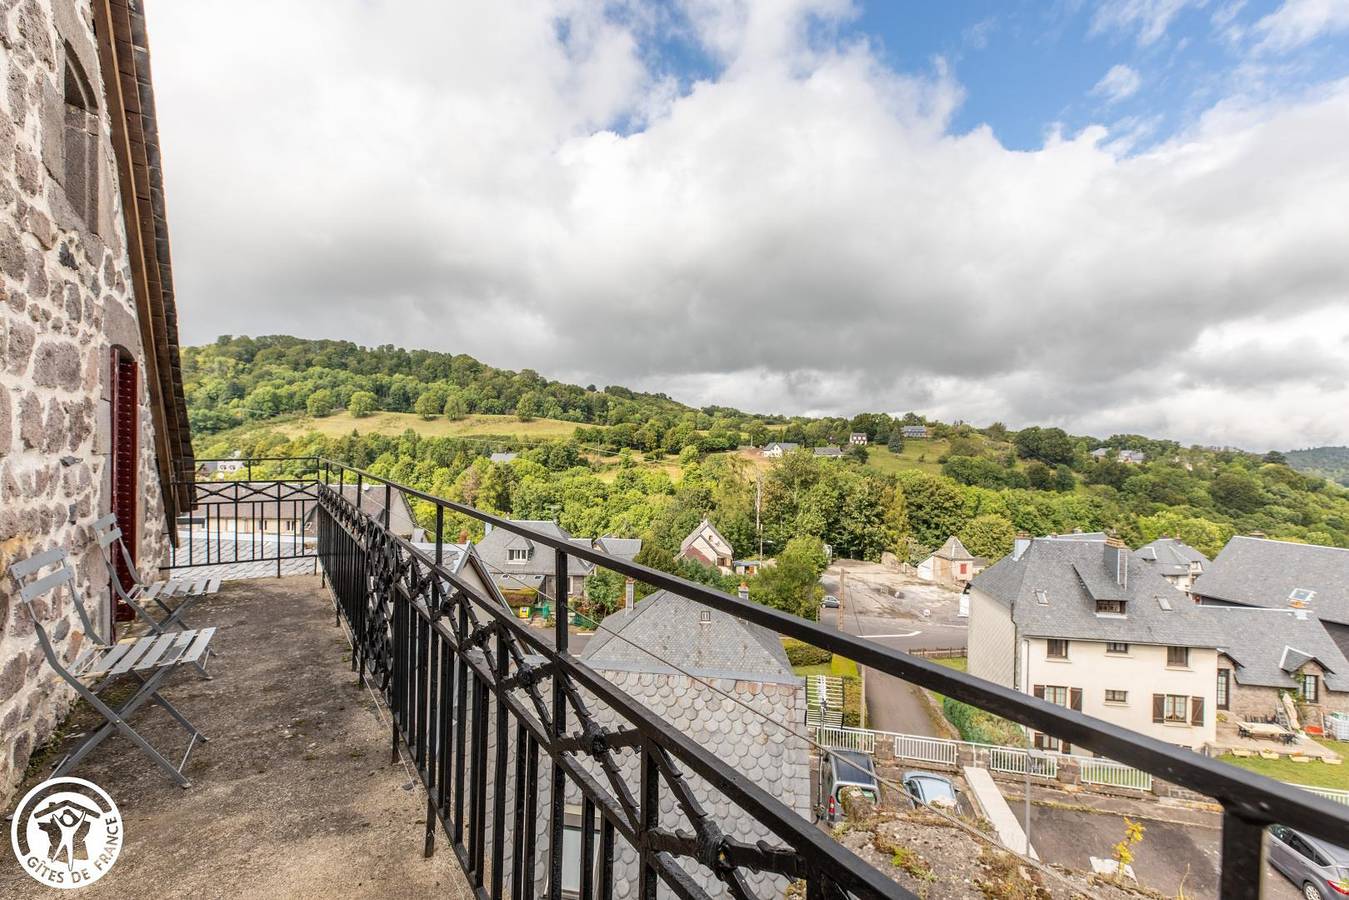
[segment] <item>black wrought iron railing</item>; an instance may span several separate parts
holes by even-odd
[[[283,563],[300,560],[317,560],[315,512],[318,500],[318,458],[235,458],[199,460],[196,474],[185,476],[193,502],[192,508],[178,517],[166,569],[174,570],[201,567],[246,564],[274,564],[277,576],[283,575]]]
[[[552,639],[514,618],[490,585],[446,561],[445,516],[460,513],[553,550],[553,584],[567,586],[569,559],[580,559],[834,653],[1067,741],[1211,798],[1223,807],[1220,889],[1223,898],[1258,898],[1264,873],[1264,828],[1278,822],[1339,845],[1349,845],[1349,812],[1342,806],[1255,774],[879,644],[792,616],[334,462],[322,459],[317,484],[317,553],[354,647],[352,666],[376,682],[392,714],[392,751],[405,744],[428,793],[427,853],[441,828],[480,897],[613,897],[616,879],[635,878],[638,897],[655,898],[658,884],[680,898],[770,896],[791,881],[805,881],[807,898],[911,896],[732,765],[611,682],[570,651],[566,590],[558,590]],[[387,518],[361,513],[339,486],[356,483],[426,501],[435,509],[434,542],[418,546],[389,532]]]

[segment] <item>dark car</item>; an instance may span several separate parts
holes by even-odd
[[[856,788],[869,800],[874,803],[879,802],[881,796],[873,762],[870,756],[860,752],[836,750],[830,752],[822,768],[820,789],[822,800],[819,810],[820,816],[832,824],[842,817],[842,791],[846,788]]]
[[[1300,888],[1307,900],[1316,900],[1349,894],[1349,850],[1281,825],[1274,825],[1269,828],[1267,861]]]
[[[915,807],[930,805],[951,808],[958,807],[958,790],[950,779],[944,776],[925,772],[914,771],[904,774],[903,783]]]

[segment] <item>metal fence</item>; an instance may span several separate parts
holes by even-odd
[[[1289,783],[1292,786],[1316,795],[1345,805],[1349,805],[1349,790],[1343,790],[1311,786],[1299,784]]]
[[[1059,756],[1041,751],[1032,752],[1024,749],[999,746],[974,744],[977,759],[981,758],[989,770],[1006,774],[1027,775],[1050,779],[1057,778]]]
[[[440,563],[447,516],[467,516],[523,536],[554,555],[555,583],[565,584],[571,556],[815,646],[1137,768],[1157,772],[1173,783],[1213,798],[1224,808],[1219,894],[1226,898],[1256,898],[1263,875],[1263,828],[1276,821],[1340,845],[1349,844],[1349,811],[1333,800],[1289,790],[1278,782],[931,662],[560,538],[325,460],[318,489],[318,551],[342,620],[354,638],[353,666],[372,675],[393,713],[393,742],[406,744],[428,793],[427,848],[442,829],[479,896],[533,898],[536,860],[549,900],[562,897],[565,847],[579,846],[577,885],[581,897],[612,897],[616,845],[636,852],[636,894],[644,900],[656,897],[657,883],[681,898],[711,897],[689,872],[710,873],[719,895],[750,897],[747,878],[756,871],[804,881],[806,900],[912,896],[770,795],[749,777],[653,713],[568,651],[567,616],[557,615],[551,641],[520,622],[482,590]],[[432,504],[436,550],[428,553],[389,532],[386,522],[357,510],[332,484],[362,478]],[[1007,772],[1045,775],[1053,763],[1032,762],[1025,750],[989,748],[989,766]],[[740,811],[734,821],[717,819],[692,796],[687,773],[697,776]],[[567,795],[582,803],[575,845],[564,844]],[[735,825],[748,819],[768,832],[770,839],[751,842],[731,838]],[[619,717],[618,726],[601,727],[585,698],[592,697]],[[624,780],[617,755],[641,762],[635,790]],[[661,800],[688,820],[682,828],[662,827]]]
[[[1081,780],[1088,784],[1146,791],[1152,791],[1152,775],[1148,773],[1125,765],[1101,758],[1075,757],[1078,762]]]

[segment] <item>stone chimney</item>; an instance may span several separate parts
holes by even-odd
[[[460,531],[458,535],[458,542],[461,544],[467,544],[470,539],[470,532],[465,528]]]
[[[1019,560],[1024,553],[1029,547],[1031,543],[1031,536],[1025,531],[1016,533],[1014,540],[1014,544],[1012,552],[1012,560]]]
[[[488,522],[484,524],[484,536],[488,535],[492,532],[493,528],[492,523]]]
[[[742,581],[738,589],[738,595],[741,600],[749,600],[749,588],[746,582]]]
[[[634,606],[635,582],[630,576],[625,579],[625,590],[624,594],[625,600],[624,606],[626,610],[631,611]]]
[[[1129,549],[1125,543],[1116,536],[1112,535],[1106,539],[1104,547],[1104,559],[1107,570],[1111,572],[1120,587],[1127,587],[1127,569]]]

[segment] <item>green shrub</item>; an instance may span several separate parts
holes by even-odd
[[[793,666],[809,666],[830,664],[834,656],[831,652],[791,638],[783,640],[789,663]]]
[[[978,743],[1020,747],[1025,745],[1026,741],[1025,735],[1021,728],[1014,723],[977,708],[945,696],[942,705],[944,715],[959,732],[963,740]]]

